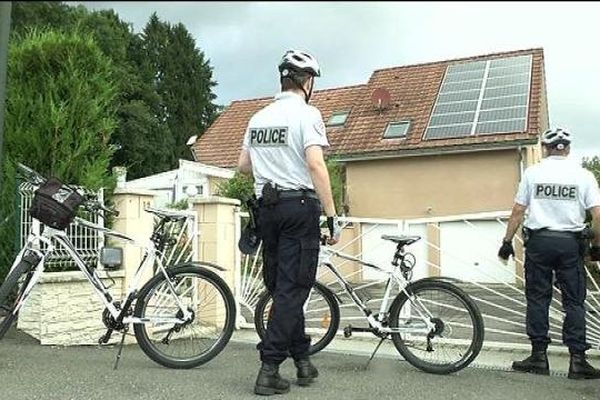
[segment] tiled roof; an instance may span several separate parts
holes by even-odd
[[[539,133],[548,123],[542,119],[547,118],[543,57],[543,49],[530,49],[415,65],[375,70],[367,84],[315,91],[311,103],[321,111],[325,123],[335,111],[351,110],[344,127],[327,127],[327,134],[331,147],[327,153],[346,159],[358,157],[381,157],[422,152],[440,152],[457,148],[488,147],[535,141]],[[532,54],[533,59],[527,132],[479,135],[447,139],[423,139],[424,134],[447,67],[451,63],[482,60]],[[236,167],[246,126],[252,114],[272,101],[272,97],[233,102],[198,140],[194,147],[200,162],[224,167]],[[411,120],[411,126],[406,138],[398,139],[383,139],[383,134],[390,121]],[[383,110],[378,110],[372,105],[371,96],[376,88],[386,88],[391,96],[390,106]]]

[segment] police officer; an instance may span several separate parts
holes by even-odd
[[[600,371],[591,366],[586,360],[585,351],[590,348],[586,341],[586,326],[584,302],[586,295],[586,275],[584,269],[585,242],[582,238],[586,209],[592,214],[596,236],[591,249],[592,261],[600,260],[600,237],[598,230],[600,222],[600,192],[593,174],[568,159],[572,135],[566,130],[558,128],[545,131],[541,139],[546,156],[541,162],[526,169],[520,183],[503,242],[498,255],[505,260],[514,255],[512,240],[528,209],[528,214],[524,224],[525,230],[530,235],[526,245],[525,265],[527,309],[526,318],[526,329],[532,345],[532,354],[526,360],[513,362],[512,368],[518,371],[549,375],[549,365],[546,352],[550,339],[548,335],[549,325],[549,307],[552,297],[552,287],[553,271],[562,294],[563,304],[566,314],[563,324],[563,343],[569,348],[570,360],[568,379],[600,379]]]
[[[313,90],[315,77],[320,76],[320,68],[315,58],[304,51],[288,50],[278,65],[282,92],[276,96],[274,101],[253,115],[248,124],[238,165],[240,171],[255,176],[255,193],[258,199],[258,225],[263,244],[263,280],[273,299],[273,313],[269,321],[264,339],[258,346],[262,363],[254,388],[255,394],[266,395],[289,392],[290,383],[279,375],[279,366],[290,354],[297,369],[297,383],[302,386],[311,384],[319,373],[309,359],[310,337],[305,335],[303,305],[315,280],[319,253],[321,204],[326,215],[330,233],[329,244],[335,244],[339,239],[340,231],[322,148],[329,145],[320,111],[308,104]]]

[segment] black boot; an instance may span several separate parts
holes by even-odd
[[[307,386],[311,384],[314,379],[318,377],[318,371],[316,367],[312,364],[308,358],[304,358],[306,359],[295,360],[294,363],[297,369],[297,384],[300,386]]]
[[[544,375],[549,375],[549,364],[546,352],[545,350],[537,350],[532,352],[531,356],[521,361],[517,361],[513,362],[512,367],[514,370],[522,372],[527,372]]]
[[[254,392],[259,395],[266,395],[283,394],[289,392],[290,388],[290,384],[288,380],[282,378],[279,374],[279,368],[277,365],[269,364],[263,362],[256,380]]]
[[[572,353],[570,359],[570,363],[568,375],[568,379],[600,379],[600,370],[596,369],[586,361],[585,353]]]

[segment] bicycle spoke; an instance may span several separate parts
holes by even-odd
[[[179,276],[175,286],[175,293],[171,292],[164,281],[149,295],[144,312],[144,317],[151,321],[159,315],[163,316],[185,318],[177,303],[176,295],[186,309],[193,314],[193,320],[182,324],[172,324],[156,322],[146,323],[144,328],[148,335],[150,341],[157,351],[167,357],[186,360],[208,352],[219,342],[225,331],[225,317],[226,305],[222,294],[213,282],[190,275]],[[169,339],[165,341],[169,332]]]
[[[481,319],[475,320],[474,312],[459,294],[459,290],[447,283],[433,282],[425,282],[415,285],[410,298],[406,298],[395,316],[398,326],[392,337],[397,348],[406,358],[420,368],[434,372],[444,373],[462,368],[470,363],[479,351],[481,345],[482,337],[478,336],[478,330],[482,330]],[[431,328],[421,332],[408,331],[407,328],[417,328],[419,323],[423,325],[430,324]]]

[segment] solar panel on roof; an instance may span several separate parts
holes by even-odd
[[[531,76],[532,55],[512,57],[456,64],[448,66],[424,139],[463,137],[478,134],[490,134],[510,132],[522,132],[526,130]]]

